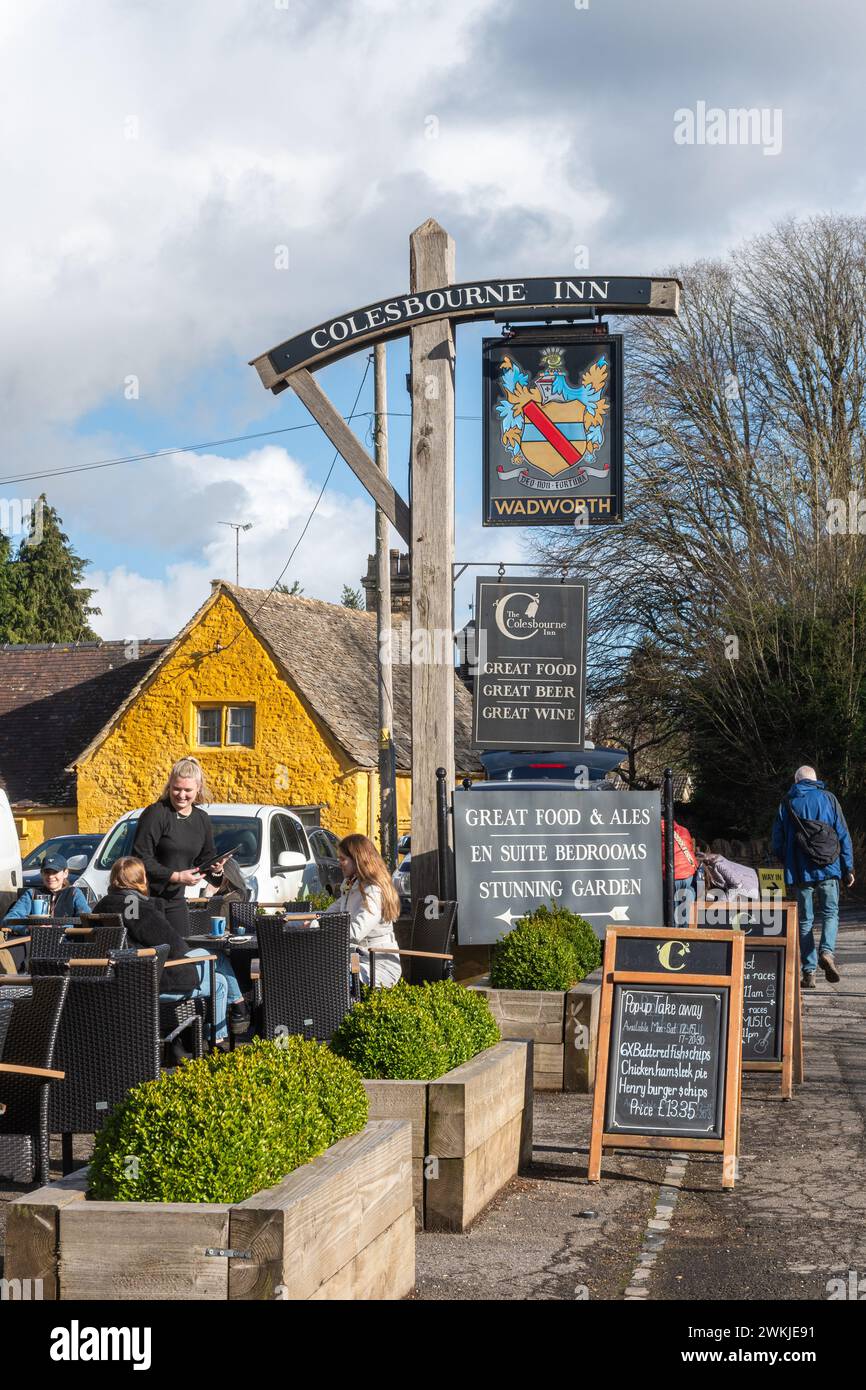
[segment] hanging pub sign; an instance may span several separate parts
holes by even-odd
[[[483,523],[488,526],[587,525],[620,522],[623,513],[622,335],[590,335],[573,331],[531,331],[483,341],[484,507]]]
[[[473,746],[479,749],[581,749],[584,742],[585,664],[587,587],[586,582],[506,576],[500,579],[479,578],[476,582],[476,668],[473,685]]]
[[[600,1180],[603,1149],[624,1148],[715,1151],[723,1158],[722,1186],[734,1186],[739,1146],[744,937],[730,932],[611,927],[606,934],[588,1172],[588,1181]]]
[[[511,930],[515,921],[541,905],[564,907],[588,920],[601,938],[611,923],[643,922],[660,925],[663,919],[660,808],[660,793],[581,790],[560,784],[531,788],[516,783],[477,783],[453,793],[453,822],[457,894],[460,905],[459,941],[461,945],[491,944]]]

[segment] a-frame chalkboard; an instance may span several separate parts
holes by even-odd
[[[695,901],[690,908],[689,926],[699,928],[726,929],[746,936],[744,964],[743,1071],[780,1073],[782,1099],[792,1099],[794,1082],[802,1083],[804,1077],[797,907],[796,902],[774,898],[765,900],[747,899]]]
[[[718,1152],[723,1156],[722,1187],[735,1185],[739,1137],[744,936],[729,930],[712,930],[610,927],[606,933],[588,1180],[599,1181],[604,1148],[690,1150]]]

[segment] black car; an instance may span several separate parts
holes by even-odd
[[[36,847],[22,860],[23,882],[25,889],[41,885],[41,863],[47,854],[60,854],[69,861],[77,856],[83,856],[83,862],[75,869],[70,868],[69,882],[74,883],[87,865],[102,838],[102,834],[71,834],[48,838]]]

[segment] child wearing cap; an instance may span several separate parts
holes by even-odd
[[[12,926],[13,931],[26,932],[26,922],[19,927],[13,925],[18,921],[36,915],[35,904],[40,899],[47,903],[47,911],[42,915],[55,916],[77,916],[90,910],[87,899],[81,889],[68,883],[68,867],[66,859],[61,854],[49,854],[42,859],[41,870],[42,887],[26,889],[3,919],[3,924]]]

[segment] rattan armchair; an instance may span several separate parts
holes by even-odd
[[[49,1093],[65,1082],[45,1076],[44,1072],[62,1072],[66,1069],[56,1061],[59,1029],[69,986],[65,977],[34,978],[18,976],[0,978],[0,1006],[3,1010],[2,1074],[0,1078],[0,1139],[13,1136],[26,1138],[31,1142],[37,1183],[44,1186],[49,1180]]]
[[[450,978],[453,971],[453,953],[451,949],[458,904],[454,901],[438,900],[436,916],[428,916],[428,903],[420,899],[415,905],[412,921],[409,949],[371,948],[369,952],[370,968],[370,987],[376,987],[376,955],[399,955],[404,979],[411,984],[418,984]]]
[[[262,1033],[269,1040],[285,1034],[301,1034],[306,1038],[328,1041],[352,1006],[352,984],[351,949],[348,913],[332,913],[305,923],[288,921],[281,918],[259,918],[256,929],[261,963],[262,1013]]]

